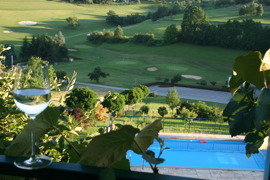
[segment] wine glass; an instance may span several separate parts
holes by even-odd
[[[46,167],[50,165],[52,161],[49,157],[45,156],[35,156],[35,145],[33,121],[35,120],[36,116],[46,109],[50,102],[50,98],[51,96],[49,79],[48,72],[48,64],[44,61],[31,59],[28,63],[20,63],[16,65],[16,74],[14,88],[14,99],[16,106],[30,117],[30,122],[31,132],[30,136],[31,140],[31,157],[24,157],[16,159],[14,163],[18,168],[31,170],[32,169],[38,169]]]

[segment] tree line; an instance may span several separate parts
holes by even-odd
[[[270,29],[268,26],[264,27],[260,22],[257,22],[251,19],[246,19],[241,21],[235,20],[229,20],[223,24],[212,24],[207,21],[206,14],[202,8],[198,6],[191,6],[186,8],[181,25],[181,29],[178,29],[176,24],[173,24],[167,27],[164,33],[162,41],[155,39],[154,34],[150,33],[135,33],[133,37],[129,38],[125,36],[121,26],[116,27],[121,29],[121,36],[118,36],[118,40],[115,40],[114,32],[109,31],[99,32],[94,32],[90,33],[87,39],[91,42],[96,43],[110,42],[109,43],[125,42],[129,41],[135,43],[141,43],[153,46],[154,45],[169,44],[178,42],[191,43],[199,45],[210,46],[215,46],[227,48],[246,50],[259,51],[264,52],[269,49],[270,45]]]
[[[242,21],[234,20],[228,20],[226,23],[217,25],[209,23],[206,18],[206,15],[202,8],[194,6],[187,9],[184,15],[183,20],[181,24],[181,28],[177,36],[177,41],[181,42],[185,42],[192,43],[200,45],[208,45],[229,48],[247,50],[258,50],[264,53],[270,46],[270,29],[268,26],[264,27],[260,22],[256,22],[251,19],[247,19]]]
[[[27,36],[24,38],[20,53],[20,58],[22,61],[26,61],[33,56],[34,57],[39,57],[50,62],[51,63],[67,60],[68,56],[68,50],[66,46],[65,45],[65,39],[62,33],[60,32],[57,34],[55,34],[54,38],[48,35],[49,34],[44,34],[36,36],[32,36],[32,38],[30,41]]]

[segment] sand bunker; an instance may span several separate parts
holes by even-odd
[[[147,70],[150,71],[157,71],[159,69],[156,67],[148,67]]]
[[[76,52],[78,50],[76,49],[69,48],[68,51],[72,52]]]
[[[32,26],[37,24],[37,22],[31,21],[20,21],[19,24],[22,25]]]
[[[189,75],[180,75],[185,78],[199,80],[203,78],[201,76]]]
[[[14,31],[6,30],[4,31],[2,32],[4,33],[12,33]]]

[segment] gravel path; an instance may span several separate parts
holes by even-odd
[[[227,92],[210,90],[200,89],[194,88],[180,87],[176,87],[177,90],[179,95],[181,98],[197,100],[212,102],[227,104],[231,98],[232,97],[231,93]],[[150,92],[155,92],[160,96],[166,96],[169,90],[173,88],[171,87],[163,87],[155,86],[151,86],[148,88],[152,91]],[[121,90],[124,90],[128,88],[122,88],[110,86],[95,84],[88,83],[76,82],[76,84],[88,86],[91,86],[105,88]]]

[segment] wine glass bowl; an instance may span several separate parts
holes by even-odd
[[[31,157],[24,157],[16,159],[14,163],[18,168],[31,170],[32,169],[38,169],[46,167],[50,165],[52,161],[49,157],[45,156],[35,156],[35,148],[34,130],[33,123],[37,115],[44,111],[50,103],[51,94],[50,87],[48,72],[48,64],[43,61],[39,59],[31,58],[28,63],[20,63],[16,65],[16,74],[14,86],[14,101],[17,107],[26,114],[30,117],[31,133],[30,137],[31,137]]]

